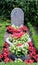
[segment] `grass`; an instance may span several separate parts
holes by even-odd
[[[22,62],[17,62],[19,61],[15,62],[10,62],[9,64],[9,62],[5,64],[4,62],[0,63],[0,65],[3,65],[1,64],[6,65],[26,65]]]
[[[38,63],[26,64],[22,62],[17,62],[19,61],[15,62],[10,62],[9,64],[9,62],[5,64],[4,62],[0,63],[0,65],[38,65]]]

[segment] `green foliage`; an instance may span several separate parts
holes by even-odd
[[[38,35],[32,35],[32,40],[33,38],[34,45],[37,51],[38,51]]]
[[[0,20],[0,51],[2,49],[2,45],[4,41],[4,36],[6,25],[10,25],[10,23],[7,19],[7,21]]]
[[[34,45],[37,51],[38,51],[38,34],[35,33],[35,30],[31,23],[30,22],[26,24],[28,25],[30,31],[33,42]]]
[[[35,34],[35,30],[33,26],[29,21],[27,24],[27,25],[29,29],[31,35],[34,35]]]
[[[22,8],[23,12],[24,10],[25,18],[25,25],[26,23],[26,22],[30,21],[32,23],[36,25],[37,23],[38,25],[38,1],[36,0],[28,0],[30,1],[26,0],[0,0],[0,17],[4,19],[8,18],[9,20],[11,12],[13,8],[18,7]]]
[[[26,64],[22,63],[24,62],[20,62],[16,61],[18,62],[9,62],[5,64],[4,62],[0,62],[0,65],[38,65],[38,63]]]

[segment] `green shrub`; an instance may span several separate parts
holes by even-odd
[[[32,35],[33,43],[37,51],[38,51],[38,35]]]
[[[0,16],[2,19],[6,19],[6,18],[10,19],[10,15],[13,8],[18,7],[22,8],[23,12],[24,10],[25,18],[25,23],[24,21],[25,24],[29,21],[34,24],[36,24],[34,25],[38,24],[38,1],[36,0],[28,0],[30,1],[26,0],[0,0]]]
[[[27,24],[27,25],[29,29],[31,36],[35,34],[35,30],[33,26],[29,21]]]
[[[35,33],[35,30],[31,23],[29,23],[31,22],[27,23],[27,25],[31,34],[30,34],[32,38],[33,43],[37,51],[38,51],[38,34]]]

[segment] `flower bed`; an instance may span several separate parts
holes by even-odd
[[[6,29],[7,32],[11,34],[10,35],[6,40],[6,42],[4,42],[1,54],[0,55],[0,61],[4,61],[5,63],[8,62],[17,61],[15,60],[20,59],[25,63],[29,63],[38,62],[38,55],[34,46],[33,45],[33,44],[29,36],[28,29],[26,26],[19,26],[21,27],[16,26],[12,25],[14,26],[7,26]],[[27,55],[27,59],[26,57]]]

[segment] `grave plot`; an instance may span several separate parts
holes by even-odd
[[[3,45],[2,52],[0,55],[0,61],[4,61],[6,64],[6,62],[15,61],[18,59],[19,59],[25,63],[29,63],[38,62],[38,53],[37,55],[36,51],[35,47],[34,47],[31,39],[29,34],[28,29],[25,25],[24,27],[24,15],[23,11],[19,8],[15,8],[15,10],[14,8],[11,14],[11,24],[13,24],[6,27],[6,31],[5,38],[4,36],[5,41]],[[20,16],[19,17],[19,15],[20,15]],[[16,17],[15,18],[15,16],[16,16]]]

